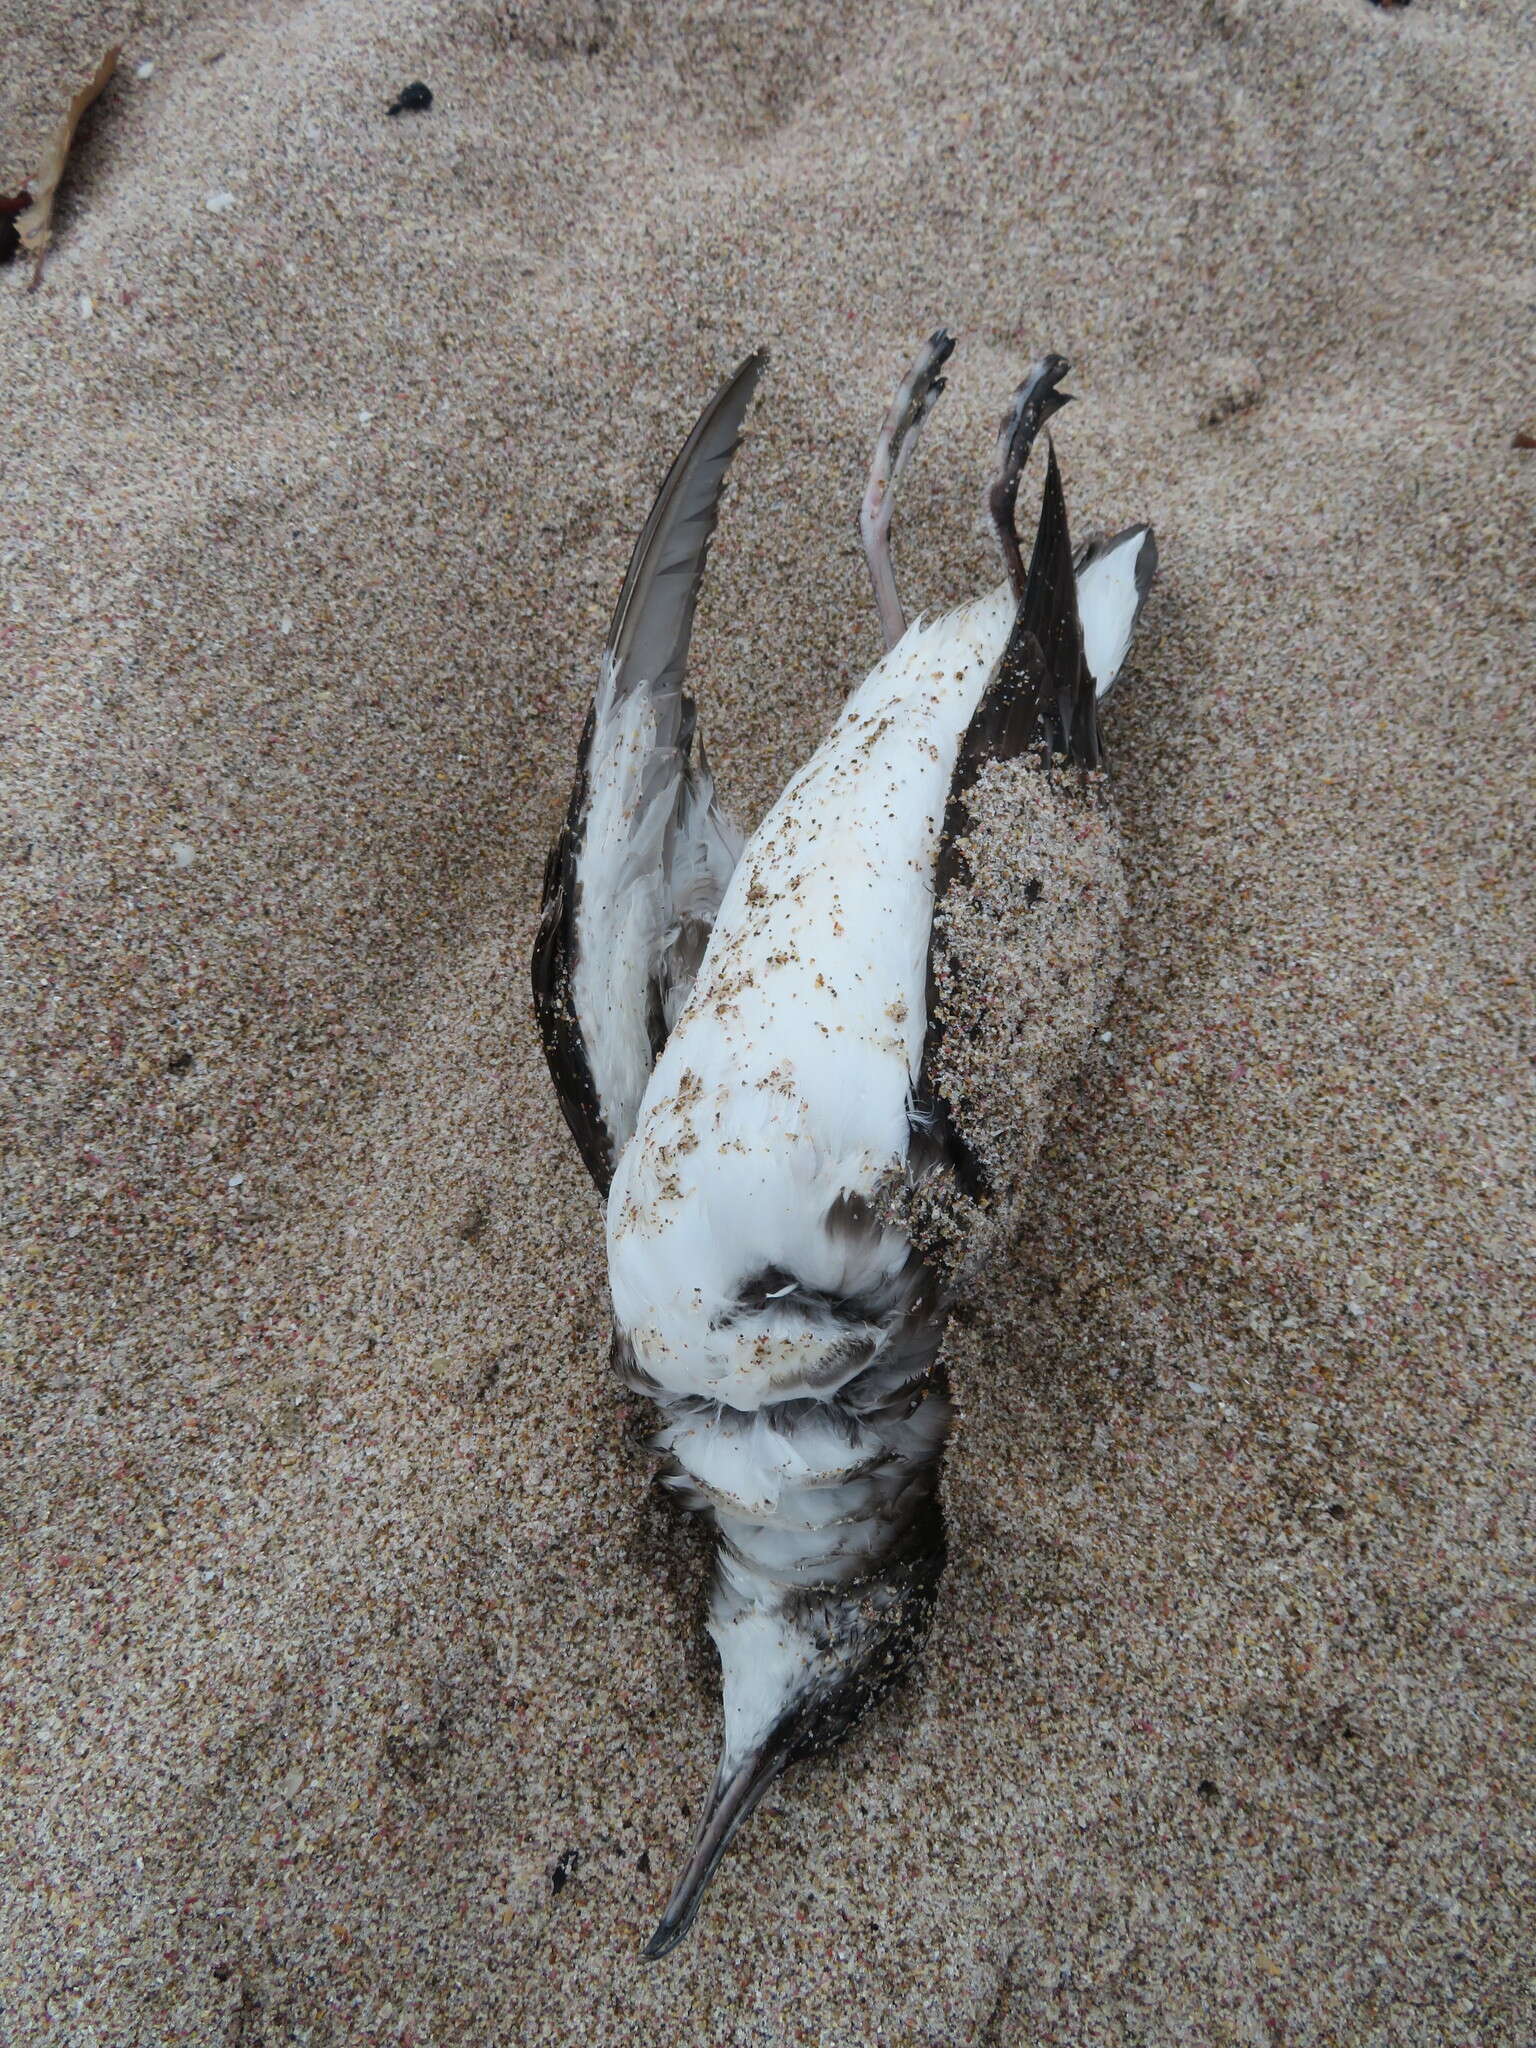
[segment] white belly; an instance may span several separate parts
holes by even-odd
[[[869,1346],[856,1325],[771,1302],[744,1313],[738,1299],[743,1283],[772,1270],[837,1299],[871,1291],[901,1268],[908,1248],[899,1230],[841,1235],[825,1228],[827,1210],[849,1191],[869,1197],[907,1154],[909,1102],[926,1032],[926,977],[935,854],[959,743],[1006,642],[1015,607],[1007,586],[929,625],[915,624],[851,698],[823,747],[792,781],[748,845],[729,886],[693,993],[650,1078],[635,1134],[617,1166],[608,1207],[608,1256],[615,1314],[645,1368],[672,1392],[702,1394],[744,1410],[810,1392],[825,1394],[860,1368]]]

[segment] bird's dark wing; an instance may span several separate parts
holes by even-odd
[[[542,917],[532,960],[533,999],[549,1065],[571,1132],[600,1192],[606,1192],[616,1160],[632,1133],[653,1062],[685,1001],[742,842],[718,806],[702,745],[694,752],[695,709],[682,684],[699,588],[725,478],[766,357],[749,355],[706,407],[668,473],[634,551],[614,615],[599,681],[585,725],[567,817],[546,868]]]
[[[955,1123],[955,1106],[946,1100],[939,1078],[945,1025],[945,985],[951,970],[945,908],[949,892],[966,875],[962,842],[971,826],[967,797],[985,766],[1036,750],[1046,762],[1063,757],[1084,769],[1096,767],[1100,759],[1094,679],[1085,660],[1064,494],[1054,452],[1051,447],[1041,512],[1029,569],[1008,644],[970,720],[956,758],[936,860],[928,967],[926,1035],[914,1102],[914,1168],[943,1163],[967,1195],[985,1196],[985,1176]]]

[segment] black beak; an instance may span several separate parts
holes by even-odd
[[[642,1952],[647,1961],[666,1955],[680,1943],[696,1919],[704,1892],[728,1844],[789,1760],[790,1728],[783,1723],[729,1775],[723,1760],[707,1799],[688,1858],[659,1924]]]

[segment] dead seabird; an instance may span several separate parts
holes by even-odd
[[[1002,1203],[984,1129],[1013,1106],[972,1102],[946,1021],[964,1012],[966,982],[949,901],[977,892],[966,839],[988,773],[1015,763],[1040,849],[1007,941],[1026,961],[1072,932],[1091,962],[1113,953],[1109,889],[1086,925],[1069,890],[1045,917],[1054,857],[1103,816],[1097,711],[1119,668],[1156,566],[1152,533],[1141,525],[1073,554],[1054,449],[1028,565],[1014,529],[1018,483],[1037,432],[1066,401],[1060,356],[1034,365],[1005,418],[989,503],[1009,574],[998,591],[906,628],[886,546],[893,492],[940,391],[953,342],[941,329],[901,383],[878,442],[860,521],[888,651],[746,845],[718,805],[683,679],[698,590],[726,473],[765,358],[750,355],[707,406],[669,472],[629,564],[583,736],[568,817],[549,860],[532,976],[539,1024],[568,1125],[606,1203],[616,1368],[660,1409],[664,1483],[715,1528],[719,1555],[708,1620],[724,1676],[723,1751],[688,1860],[645,1954],[662,1956],[685,1935],[725,1846],[786,1765],[843,1737],[905,1666],[924,1635],[945,1553],[937,1478],[951,1412],[940,1352],[955,1288]],[[1064,1007],[1057,1036],[1072,1059],[1107,998],[1112,962],[1085,1007]]]

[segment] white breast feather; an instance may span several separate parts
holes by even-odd
[[[789,1308],[731,1317],[743,1281],[770,1266],[835,1297],[866,1292],[900,1269],[908,1248],[898,1232],[852,1241],[823,1227],[827,1209],[846,1190],[868,1193],[907,1154],[909,1094],[923,1050],[933,859],[960,740],[1006,640],[1014,604],[1006,587],[931,624],[916,623],[850,699],[827,741],[787,788],[746,848],[728,889],[690,1003],[656,1065],[609,1197],[608,1252],[615,1313],[645,1367],[671,1391],[707,1394],[741,1409],[835,1386],[817,1376],[853,1334]]]
[[[924,1047],[934,861],[960,742],[1006,643],[1016,608],[1007,586],[934,622],[916,622],[853,695],[821,749],[788,786],[747,846],[725,893],[693,992],[645,1087],[634,1137],[619,1159],[607,1209],[609,1267],[615,1317],[668,1414],[655,1445],[675,1461],[671,1483],[692,1506],[710,1508],[723,1546],[710,1623],[724,1663],[728,1752],[759,1735],[808,1652],[781,1603],[789,1588],[817,1589],[872,1569],[886,1539],[885,1510],[933,1457],[947,1427],[948,1403],[939,1398],[872,1432],[829,1401],[889,1340],[884,1326],[848,1315],[850,1298],[875,1294],[904,1270],[910,1247],[901,1229],[829,1230],[828,1210],[850,1191],[872,1198],[908,1155],[910,1102]],[[1134,544],[1089,564],[1079,585],[1087,659],[1102,694],[1123,659],[1136,606]],[[594,793],[592,827],[607,845],[630,836],[619,805]],[[592,935],[607,945],[645,944],[643,909]]]

